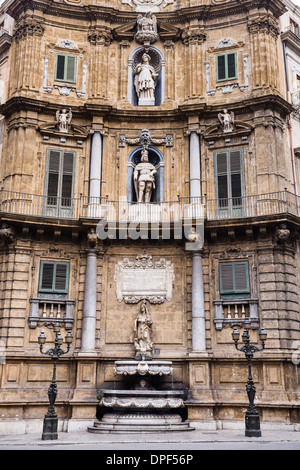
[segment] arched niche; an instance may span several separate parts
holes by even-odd
[[[157,83],[155,91],[155,106],[160,106],[164,102],[165,96],[165,59],[163,53],[158,49],[152,46],[147,49],[147,53],[151,58],[150,65],[152,65],[158,74]],[[135,87],[135,73],[134,69],[137,64],[142,62],[142,57],[145,52],[145,46],[140,46],[134,50],[131,54],[129,58],[128,65],[128,98],[130,103],[134,106],[138,106],[138,98]]]
[[[164,201],[164,159],[162,154],[159,150],[152,146],[148,146],[148,154],[149,162],[153,164],[156,168],[157,172],[155,176],[155,188],[152,194],[150,202],[159,203]],[[139,146],[131,152],[128,159],[127,170],[127,202],[132,203],[137,202],[136,192],[135,191],[133,177],[134,169],[137,164],[141,162],[141,151],[143,150],[143,146]]]

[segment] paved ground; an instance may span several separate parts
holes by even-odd
[[[300,450],[300,432],[284,431],[262,431],[262,438],[245,438],[243,430],[195,431],[185,432],[153,434],[93,434],[86,432],[59,433],[58,439],[54,441],[41,441],[41,434],[32,434],[5,436],[0,436],[0,450],[99,450],[106,451],[103,458],[107,459],[118,456],[122,457],[124,451],[135,451],[131,455],[140,455],[140,462],[147,461],[143,466],[160,464],[165,462],[155,461],[156,457],[150,457],[157,454],[150,451],[158,451],[163,455],[169,450],[175,455],[182,453],[186,455],[189,450],[193,452],[199,450],[227,450],[231,449],[242,450]],[[181,462],[170,461],[169,464],[185,464],[183,456]],[[132,461],[131,466],[135,467],[140,466]],[[111,462],[114,466],[117,462]]]

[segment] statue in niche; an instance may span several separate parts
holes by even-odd
[[[155,70],[150,64],[151,56],[145,52],[142,57],[142,63],[137,64],[135,68],[135,87],[137,95],[139,99],[138,105],[155,106],[155,90],[157,82],[158,75]]]
[[[224,108],[223,113],[218,113],[218,118],[220,122],[224,133],[228,132],[232,132],[234,127],[234,113],[232,112],[230,113],[225,109]]]
[[[146,357],[150,358],[152,354],[153,344],[151,338],[152,321],[146,304],[146,300],[143,300],[137,317],[135,321],[134,334],[135,332],[134,344],[136,352],[136,356],[141,356],[143,361]]]
[[[134,183],[137,199],[139,203],[143,202],[148,203],[150,202],[153,189],[155,189],[155,175],[157,171],[154,165],[149,162],[148,153],[148,149],[144,148],[141,153],[141,162],[135,167],[134,172]]]
[[[58,110],[56,113],[56,118],[58,125],[59,131],[62,132],[68,132],[68,126],[70,125],[72,118],[72,116],[71,107],[68,112],[67,109]]]

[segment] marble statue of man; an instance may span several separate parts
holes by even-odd
[[[225,108],[223,111],[223,113],[218,113],[218,118],[220,122],[224,132],[231,132],[233,131],[234,119],[234,114],[233,112],[229,113]]]
[[[62,132],[68,132],[68,127],[71,122],[72,118],[72,114],[71,107],[68,112],[66,109],[56,111],[56,118],[58,123],[59,131]]]
[[[153,164],[150,163],[148,157],[148,151],[145,147],[142,151],[141,162],[135,167],[134,172],[134,184],[137,196],[137,200],[139,203],[143,202],[148,203],[150,202],[153,189],[155,189],[155,178],[156,170]]]
[[[153,348],[153,344],[151,340],[151,335],[152,321],[145,301],[144,299],[141,305],[140,310],[135,321],[134,334],[135,332],[134,345],[135,343],[136,354],[140,354],[145,357],[150,356]]]
[[[155,71],[155,70],[150,64],[151,57],[145,52],[142,57],[143,62],[138,64],[135,68],[135,87],[137,95],[139,99],[139,105],[144,105],[146,106],[155,105],[155,93],[156,83],[158,76]]]

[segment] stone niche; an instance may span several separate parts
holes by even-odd
[[[142,301],[146,300],[153,323],[153,336],[154,348],[159,350],[163,345],[171,350],[180,347],[186,348],[187,341],[186,336],[187,327],[184,327],[185,317],[185,302],[183,294],[185,279],[182,273],[186,272],[185,257],[177,254],[169,257],[166,253],[164,259],[159,256],[151,257],[147,255],[140,257],[128,256],[128,258],[120,258],[117,254],[109,256],[106,281],[108,286],[104,308],[105,312],[105,345],[123,345],[132,346],[134,341],[134,323]]]

